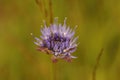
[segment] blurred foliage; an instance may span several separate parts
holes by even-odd
[[[68,18],[67,23],[72,29],[75,25],[79,25],[76,31],[76,36],[79,35],[79,38],[78,43],[81,43],[80,44],[77,49],[77,51],[72,54],[78,56],[78,58],[74,59],[72,63],[68,63],[60,60],[57,64],[57,80],[92,80],[92,71],[96,62],[96,59],[102,47],[103,49],[104,47],[104,52],[101,58],[99,67],[98,68],[96,76],[97,80],[120,80],[120,75],[119,77],[120,71],[120,0],[52,0],[53,14],[54,17],[59,17],[59,21],[61,24],[66,16]],[[49,22],[49,12],[47,13],[43,13],[43,12],[39,5],[37,5],[35,0],[0,0],[0,80],[53,80],[52,63],[49,56],[40,52],[36,51],[36,46],[33,42],[33,38],[30,35],[31,31],[34,35],[39,36],[40,34],[40,25],[44,24],[43,23],[43,19]],[[42,5],[44,4],[47,11],[49,11],[49,0],[39,0],[43,2]],[[44,16],[46,15],[47,17]]]

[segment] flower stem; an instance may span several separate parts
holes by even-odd
[[[57,63],[52,63],[52,68],[53,76],[53,80],[57,80]]]

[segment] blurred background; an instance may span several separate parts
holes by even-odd
[[[59,17],[59,23],[63,23],[64,18],[67,17],[67,24],[72,28],[74,28],[76,24],[77,25],[78,25],[75,36],[79,36],[78,43],[81,42],[80,43],[77,49],[73,54],[73,55],[79,57],[76,59],[74,59],[72,63],[68,63],[62,60],[58,60],[60,61],[56,64],[56,73],[57,80],[92,80],[92,75],[94,67],[96,63],[96,59],[98,56],[100,52],[101,48],[104,48],[104,51],[101,57],[98,68],[96,72],[96,80],[120,80],[120,0],[52,0],[52,4],[53,5],[49,6],[49,0],[0,0],[0,80],[53,80],[54,72],[52,67],[52,63],[50,59],[50,56],[40,52],[39,53],[36,49],[36,45],[32,42],[34,41],[33,37],[31,37],[30,33],[32,32],[35,36],[39,37],[41,33],[40,32],[41,25],[43,25],[43,20],[46,20],[47,23],[50,24],[49,20],[51,15],[50,9],[52,9],[52,13],[53,17]]]

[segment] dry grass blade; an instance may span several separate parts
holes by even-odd
[[[37,5],[40,7],[41,12],[43,12],[43,5],[41,0],[35,0]]]

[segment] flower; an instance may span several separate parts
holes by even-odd
[[[74,38],[75,29],[72,30],[71,28],[66,25],[66,20],[67,18],[64,19],[64,23],[63,25],[61,24],[56,23],[58,22],[58,20],[56,17],[53,24],[52,24],[48,27],[47,27],[45,22],[44,24],[44,28],[41,29],[42,36],[41,34],[40,38],[34,37],[36,41],[34,42],[38,47],[37,49],[40,51],[44,52],[48,54],[52,54],[52,60],[53,62],[57,62],[59,58],[60,59],[63,59],[69,62],[70,62],[72,58],[76,58],[76,57],[71,55],[71,53],[73,53],[76,49],[77,45],[76,40],[77,42],[78,37],[76,37]]]

